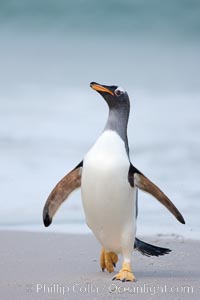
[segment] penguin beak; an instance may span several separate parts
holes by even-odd
[[[91,82],[90,85],[91,88],[99,92],[103,92],[111,94],[113,97],[114,95],[114,93],[112,91],[108,89],[108,87],[98,84],[94,82]]]

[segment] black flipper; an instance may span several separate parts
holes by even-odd
[[[173,250],[167,249],[169,248],[164,248],[149,244],[140,240],[137,238],[135,238],[134,248],[140,252],[142,254],[149,257],[152,256],[161,256],[167,254],[168,254]]]
[[[180,223],[185,224],[185,220],[181,214],[175,206],[165,194],[152,182],[137,169],[131,164],[130,165],[130,170],[129,168],[128,178],[129,182],[132,187],[136,187],[144,191],[149,193],[153,196],[169,210],[176,218]]]
[[[45,227],[48,227],[52,222],[53,217],[60,206],[68,197],[73,191],[81,186],[81,170],[83,165],[83,161],[81,161],[78,165],[61,180],[60,181],[55,187],[50,194],[45,204],[43,211],[43,220]]]

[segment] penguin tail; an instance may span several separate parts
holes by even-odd
[[[166,248],[160,247],[153,245],[147,243],[142,241],[137,238],[135,238],[134,248],[137,250],[142,254],[148,257],[153,256],[161,256],[167,254],[168,254],[172,251],[170,249]]]

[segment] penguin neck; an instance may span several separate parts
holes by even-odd
[[[104,131],[109,130],[115,131],[121,138],[124,141],[126,150],[128,156],[129,158],[129,148],[128,143],[127,130],[129,115],[129,108],[125,107],[123,110],[123,108],[119,109],[115,108],[109,108],[109,114],[108,118]]]

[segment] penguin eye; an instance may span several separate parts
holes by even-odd
[[[121,90],[117,89],[115,91],[115,95],[118,97],[122,95],[123,93]]]

